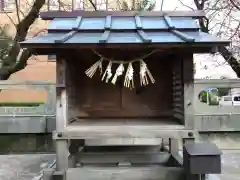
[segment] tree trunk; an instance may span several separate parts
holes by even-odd
[[[240,78],[240,65],[237,59],[234,57],[233,56],[232,52],[229,51],[226,47],[222,46],[220,48],[219,46],[219,51],[220,53],[228,63],[235,72],[238,78],[239,76]]]
[[[24,41],[26,37],[29,29],[30,27],[38,17],[39,15],[40,10],[43,6],[45,4],[45,0],[35,0],[29,12],[16,26],[16,34],[13,41],[13,44],[8,54],[8,58],[7,59],[3,61],[2,66],[0,69],[0,80],[7,80],[11,75],[12,74],[25,68],[27,64],[27,60],[31,57],[31,51],[27,50],[21,50],[19,44],[19,42]]]
[[[218,48],[219,52],[223,57],[226,61],[231,67],[238,77],[240,78],[240,64],[237,59],[237,58],[234,57],[232,52],[229,51],[226,47],[222,46]],[[209,31],[209,20],[205,17],[206,18],[199,19],[199,24],[202,31],[208,33]],[[194,0],[194,2],[198,10],[204,10],[205,3],[209,0]],[[236,1],[230,0],[231,3],[238,9],[239,7],[234,2]]]

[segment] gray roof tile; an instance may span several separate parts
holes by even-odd
[[[116,43],[135,44],[147,43],[172,44],[195,43],[228,44],[229,42],[217,38],[206,33],[201,32],[197,23],[196,18],[189,17],[180,17],[156,16],[152,17],[148,16],[108,16],[102,17],[77,17],[57,18],[53,19],[48,28],[49,33],[20,43],[23,44],[43,44],[54,44],[58,43],[73,44],[97,44],[101,43],[116,44]]]
[[[136,29],[135,17],[112,17],[111,24],[111,29],[116,30],[132,29],[132,30]],[[101,17],[100,18],[86,17],[82,17],[81,23],[79,29],[80,30],[103,30],[104,28],[105,22],[105,18]],[[157,29],[159,30],[164,29],[168,29],[168,27],[165,22],[163,17],[140,17],[140,20],[142,24],[143,29]],[[50,24],[48,28],[50,30],[71,30],[74,25],[77,18],[55,18]],[[195,19],[189,17],[183,18],[185,17],[172,17],[171,19],[173,24],[176,28],[177,29],[199,29],[199,27]]]

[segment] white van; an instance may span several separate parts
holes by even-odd
[[[233,106],[240,106],[240,95],[234,95],[233,98]]]
[[[240,95],[235,95],[231,96],[222,96],[219,101],[219,106],[240,106]]]

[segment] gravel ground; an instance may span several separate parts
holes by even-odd
[[[41,169],[46,167],[51,164],[54,160],[55,159],[55,155],[51,154],[30,154],[26,155],[1,155],[0,158],[0,180],[31,180],[36,176],[37,176]],[[240,150],[238,151],[224,151],[222,157],[223,171],[221,175],[211,175],[209,176],[209,180],[240,180]]]

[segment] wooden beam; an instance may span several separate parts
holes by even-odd
[[[75,44],[77,43],[69,44],[61,44],[61,46],[56,46],[56,44],[47,44],[49,43],[43,44],[34,44],[26,43],[25,46],[34,51],[33,55],[34,54],[48,55],[50,53],[58,51],[57,53],[63,49],[67,50],[76,49],[94,49],[92,48],[104,50],[109,49],[117,49],[121,48],[123,49],[130,48],[135,49],[144,48],[159,48],[165,50],[173,50],[171,49],[180,50],[185,50],[187,49],[192,52],[197,53],[208,53],[215,44],[213,43],[209,43],[207,44],[206,42],[202,43],[192,43],[184,44],[174,43],[170,43],[166,42],[168,43],[153,43],[147,44],[147,45],[143,43],[139,44],[130,43],[128,44],[119,44],[115,43],[100,45],[102,44]],[[227,42],[220,42],[218,44],[223,46],[227,46],[230,44]]]
[[[171,18],[168,16],[164,15],[163,18],[164,16],[164,20],[167,25],[169,29],[174,29],[175,27],[172,23]]]
[[[181,39],[186,42],[194,42],[195,40],[194,38],[190,36],[185,33],[181,32],[175,29],[177,28],[173,25],[170,17],[166,15],[162,16],[164,17],[164,20],[171,33],[172,33]]]
[[[175,50],[180,50],[182,51],[187,49],[189,51],[196,53],[209,53],[212,47],[216,45],[227,46],[229,45],[229,41],[223,41],[219,42],[207,42],[198,43],[200,42],[180,44],[172,42],[172,43],[167,42],[165,43],[153,43],[145,44],[147,43],[135,44],[131,43],[127,44],[120,44],[114,43],[108,44],[99,44],[101,43],[95,44],[76,44],[78,43],[68,44],[64,43],[58,45],[54,43],[21,43],[21,47],[30,48],[33,52],[33,54],[40,55],[47,55],[51,53],[55,53],[55,54],[64,49],[70,49],[68,50],[75,49],[102,49],[106,50],[107,49],[122,48],[124,49],[129,48],[133,49],[146,48],[160,48],[165,51],[170,50],[170,51]]]
[[[69,12],[63,11],[49,11],[47,12],[42,12],[40,13],[40,17],[44,20],[51,20],[55,18],[64,18],[68,17],[68,18],[81,16],[84,17],[105,17],[109,15],[112,16],[124,17],[135,16],[140,16],[157,17],[167,15],[167,16],[176,17],[189,17],[198,18],[206,16],[204,15],[206,14],[202,11],[141,11],[143,12],[135,11],[128,11],[124,12],[118,11],[73,11]]]
[[[56,128],[57,132],[59,132],[63,131],[66,127],[68,123],[67,121],[68,117],[68,98],[66,88],[66,68],[67,70],[66,64],[66,60],[61,57],[60,58],[57,54],[57,84],[61,84],[64,88],[57,89],[57,96],[56,101],[57,99],[56,108]],[[56,169],[61,171],[67,169],[68,167],[68,145],[67,140],[57,140],[56,143],[56,155],[57,159],[56,164]]]
[[[56,127],[57,131],[62,131],[67,125],[67,121],[68,113],[67,103],[68,99],[66,89],[66,62],[65,60],[58,57],[57,58],[57,73],[56,71],[57,79],[57,85],[61,85],[62,88],[58,89],[57,90],[57,98],[56,117]]]
[[[169,140],[169,148],[171,155],[177,155],[179,152],[179,139],[175,139],[171,138]]]
[[[106,15],[105,26],[105,30],[111,30],[111,22],[112,20],[110,15],[108,15],[107,17]]]
[[[191,54],[184,54],[186,55],[181,57],[182,63],[183,80],[184,86],[184,115],[185,127],[190,129],[194,129],[194,106],[193,108],[194,102],[193,104],[194,98],[194,83],[193,64],[193,54],[189,53]]]
[[[183,174],[183,168],[171,167],[164,167],[160,166],[156,167],[151,167],[100,167],[93,167],[73,168],[69,168],[66,173],[66,179],[69,180],[78,180],[80,176],[86,178],[84,179],[99,180],[123,180],[121,179],[128,180],[144,180],[148,179],[155,180],[176,180],[180,178]]]
[[[99,43],[107,43],[108,38],[110,34],[110,32],[111,31],[108,30],[104,31],[104,32],[101,37],[99,41]]]
[[[137,31],[138,30],[142,30],[142,25],[141,20],[139,16],[135,16],[135,22]]]
[[[72,31],[68,33],[67,33],[61,37],[59,38],[61,39],[57,39],[53,42],[58,43],[63,43],[74,36],[77,32],[78,31]]]
[[[79,28],[81,24],[82,18],[81,16],[78,16],[76,20],[75,24],[72,28],[72,30],[77,31]]]
[[[178,37],[184,41],[189,42],[195,42],[195,39],[187,34],[183,32],[177,31],[179,30],[171,29],[171,32]]]
[[[100,125],[84,125],[80,123],[79,125],[68,125],[61,133],[61,137],[59,137],[57,132],[53,132],[53,139],[90,139],[113,138],[132,138],[136,137],[141,138],[172,138],[176,139],[182,137],[182,138],[186,137],[187,138],[189,133],[191,133],[195,134],[195,130],[190,130],[184,129],[184,126],[178,125],[160,126],[162,125],[146,126],[142,125],[140,126],[114,125],[104,125],[106,126]]]
[[[145,32],[141,30],[137,30],[137,32],[140,37],[144,43],[150,43],[153,41],[150,39],[149,38]]]
[[[166,163],[169,159],[170,158],[170,154],[166,152],[150,153],[124,152],[112,153],[107,153],[105,152],[101,153],[79,153],[78,156],[78,161],[84,165],[102,164],[115,164],[115,165],[120,162],[128,161],[132,163],[133,165],[140,164],[147,164],[158,165]]]

